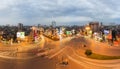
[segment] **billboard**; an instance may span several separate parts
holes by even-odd
[[[66,31],[67,36],[68,35],[71,35],[73,33],[70,31]]]
[[[17,32],[17,37],[20,38],[25,38],[25,32]]]
[[[104,30],[104,34],[109,34],[110,33],[109,30]]]

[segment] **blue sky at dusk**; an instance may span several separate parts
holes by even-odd
[[[53,20],[55,20],[57,23],[57,25],[75,25],[73,24],[81,25],[91,21],[99,21],[105,23],[107,23],[114,22],[119,24],[120,22],[120,1],[118,0],[1,0],[0,5],[0,23],[1,25],[6,24],[16,24],[20,22],[21,23],[28,25],[34,25],[39,23],[40,24],[45,24],[49,25],[52,21]]]

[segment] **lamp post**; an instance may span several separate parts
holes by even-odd
[[[62,35],[63,33],[61,27],[59,30],[59,35],[60,43],[60,47],[62,44]]]

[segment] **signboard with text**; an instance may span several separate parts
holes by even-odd
[[[68,35],[71,35],[73,33],[70,31],[66,31],[67,36]]]
[[[25,32],[17,32],[17,37],[20,38],[25,38]]]

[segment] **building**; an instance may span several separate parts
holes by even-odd
[[[22,23],[18,23],[18,31],[22,31],[23,29],[23,24]]]
[[[54,21],[52,21],[52,27],[55,28],[56,26],[56,22]]]
[[[90,22],[89,25],[92,31],[94,32],[98,32],[99,30],[99,22]]]
[[[38,28],[42,27],[41,26],[41,24],[38,24]]]

